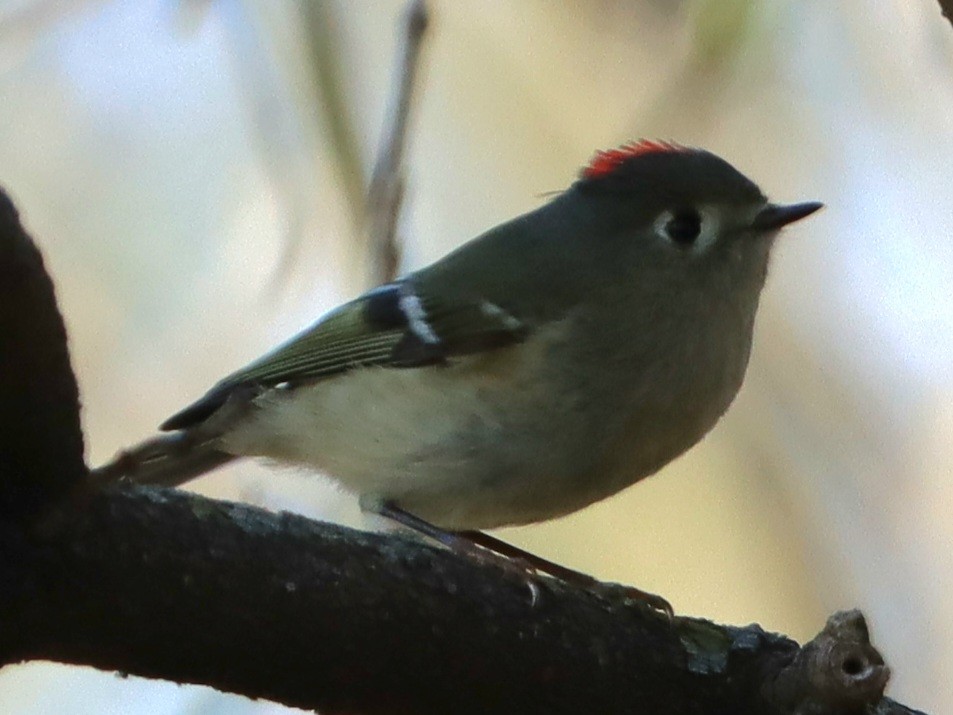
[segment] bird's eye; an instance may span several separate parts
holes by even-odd
[[[682,246],[689,246],[693,244],[700,234],[701,228],[701,218],[698,212],[693,209],[676,211],[664,225],[664,231],[668,238],[675,243]]]

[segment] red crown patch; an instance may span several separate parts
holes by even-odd
[[[599,151],[593,156],[588,165],[581,172],[582,177],[588,179],[605,176],[612,173],[619,165],[632,158],[643,155],[657,153],[683,152],[690,151],[686,147],[670,141],[650,140],[643,139],[636,142],[631,142],[614,149]]]

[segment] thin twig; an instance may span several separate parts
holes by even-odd
[[[368,190],[367,217],[367,236],[371,279],[373,283],[387,282],[395,277],[400,259],[400,247],[396,239],[396,228],[404,192],[404,182],[402,162],[408,129],[409,117],[423,40],[429,21],[429,14],[425,0],[413,0],[407,9],[402,38],[400,59],[396,70],[395,81],[377,157]]]

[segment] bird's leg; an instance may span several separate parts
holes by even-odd
[[[488,552],[503,558],[503,565],[509,570],[516,567],[523,576],[530,576],[534,573],[543,573],[570,584],[593,591],[610,598],[622,598],[643,603],[673,618],[674,613],[672,607],[666,599],[631,586],[605,583],[589,575],[552,562],[507,543],[480,531],[465,531],[455,532],[442,529],[412,514],[390,502],[383,502],[364,506],[369,510],[435,540],[456,552],[484,561]]]
[[[440,528],[423,519],[418,517],[388,501],[384,501],[377,503],[368,503],[362,500],[361,507],[365,510],[386,518],[434,540],[455,551],[467,551],[472,544],[455,532],[448,531]]]
[[[449,531],[440,528],[387,501],[372,501],[362,500],[361,505],[362,509],[391,520],[418,533],[434,540],[455,552],[480,563],[490,563],[505,570],[524,580],[530,592],[531,601],[534,606],[539,596],[539,588],[532,578],[532,567],[509,556],[492,550],[478,544],[461,533]]]
[[[665,613],[670,619],[674,617],[674,612],[670,603],[664,598],[629,585],[602,582],[592,576],[553,562],[519,548],[480,531],[462,531],[457,535],[496,553],[529,565],[534,570],[551,576],[568,583],[611,597],[619,597],[644,603],[654,609]]]
[[[395,503],[385,501],[377,503],[362,503],[363,509],[393,521],[441,544],[453,551],[483,562],[491,562],[508,570],[513,571],[525,576],[532,568],[529,564],[517,564],[518,558],[486,547],[470,538],[463,532],[449,531],[436,526],[395,505]]]

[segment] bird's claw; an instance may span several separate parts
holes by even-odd
[[[612,603],[623,603],[628,604],[635,603],[649,608],[666,616],[669,621],[674,621],[674,609],[668,600],[659,595],[644,591],[633,586],[610,582],[596,582],[591,588],[594,593]]]

